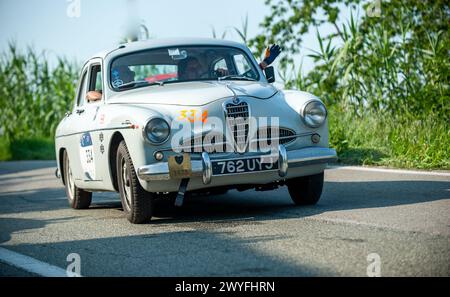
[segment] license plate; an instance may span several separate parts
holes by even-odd
[[[278,159],[272,158],[267,158],[256,157],[252,158],[241,159],[231,160],[222,160],[212,161],[212,172],[214,176],[221,175],[239,174],[243,173],[254,172],[267,171],[278,170]]]

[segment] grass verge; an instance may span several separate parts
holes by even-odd
[[[0,161],[17,160],[54,160],[55,156],[54,141],[48,138],[32,137],[34,138],[26,138],[21,140],[17,140],[9,141],[4,138],[0,138]]]
[[[441,117],[431,115],[420,118],[403,116],[394,117],[382,114],[369,114],[359,117],[353,114],[336,109],[330,110],[330,141],[332,146],[337,149],[339,161],[346,164],[365,165],[372,165],[403,168],[432,169],[450,169],[450,123]]]
[[[356,165],[370,165],[403,168],[432,169],[450,169],[450,125],[446,120],[431,116],[421,118],[395,117],[379,114],[374,114],[358,117],[351,113],[333,108],[329,111],[330,138],[331,146],[337,149],[340,163]],[[54,141],[48,138],[33,137],[9,142],[0,137],[0,160],[55,160]]]

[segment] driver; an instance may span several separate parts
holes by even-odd
[[[192,80],[201,78],[204,73],[203,67],[200,63],[197,58],[193,57],[189,57],[179,62],[178,68],[178,75],[179,79],[184,80]]]
[[[186,59],[179,62],[178,69],[179,73],[178,74],[179,79],[184,80],[193,80],[205,77],[205,72],[202,66],[197,58],[193,57],[189,57]],[[266,48],[264,55],[264,59],[259,64],[261,70],[263,70],[273,63],[276,58],[278,57],[281,52],[280,45],[274,44]],[[219,77],[229,75],[229,70],[220,68],[215,71]]]

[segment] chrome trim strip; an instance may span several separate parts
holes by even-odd
[[[255,171],[246,172],[238,173],[228,173],[226,174],[212,175],[217,177],[228,176],[234,176],[243,175],[259,173],[261,174],[262,173],[272,172],[276,172],[279,170],[277,169],[269,169],[271,170]]]
[[[161,162],[155,164],[144,166],[138,168],[138,175],[141,179],[148,180],[154,180],[159,181],[166,180],[170,180],[169,170],[168,163],[166,162]]]
[[[71,136],[79,134],[90,133],[102,131],[116,130],[131,129],[135,129],[135,128],[131,126],[125,127],[120,127],[102,128],[98,129],[88,130],[80,132],[77,132],[66,134],[55,136],[55,138],[58,138]]]
[[[252,159],[260,157],[261,158],[276,158],[279,156],[275,156],[273,155],[268,154],[266,155],[256,155],[244,157],[237,157],[239,156],[223,159],[213,159],[212,161],[216,162],[229,161],[236,160],[234,161],[241,160]]]
[[[295,134],[291,136],[278,137],[278,141],[279,140],[287,139],[291,138],[295,138],[311,136],[318,133],[314,132],[304,132],[306,133]],[[159,151],[174,151],[175,149],[194,148],[200,147],[202,145],[197,145],[188,147],[185,146],[173,148],[163,148],[157,150]],[[227,147],[232,147],[234,143],[226,142],[221,142],[219,143],[207,145],[203,145],[203,147],[211,147],[218,146],[227,145]],[[277,138],[266,139],[260,138],[259,140],[272,140],[276,140]],[[251,139],[250,142],[253,143],[259,141],[257,140],[259,139]],[[235,152],[233,151],[235,150],[231,151],[229,152]],[[196,152],[191,152],[194,153]]]
[[[203,183],[206,185],[210,183],[211,182],[212,172],[212,163],[209,157],[208,153],[204,152],[202,154],[202,159],[203,179]]]
[[[284,146],[283,145],[279,145],[279,156],[278,160],[279,164],[279,175],[280,177],[284,177],[287,175],[288,167],[288,159],[287,152]]]
[[[250,124],[249,120],[251,116],[251,108],[249,102],[243,98],[235,96],[232,99],[226,100],[222,103],[222,107],[224,114],[224,116],[228,133],[226,133],[225,138],[228,142],[231,137],[232,141],[232,148],[238,153],[243,154],[246,152],[249,145],[248,137],[248,133],[251,129],[250,128]],[[248,114],[246,121],[247,123],[243,126],[248,125],[249,128],[245,137],[246,138],[245,145],[238,143],[234,136],[234,130],[230,128],[230,123],[229,118],[236,119],[229,114],[227,107],[229,105],[233,105],[237,107],[245,104],[247,109],[246,113]]]
[[[337,159],[337,155],[335,149],[328,148],[314,147],[305,148],[300,150],[290,151],[288,152],[289,166],[291,168],[304,166],[312,164],[316,164],[332,162]]]
[[[337,160],[336,150],[330,148],[314,147],[309,147],[288,152],[282,144],[279,148],[278,156],[264,155],[258,155],[261,157],[278,157],[279,167],[278,169],[270,170],[239,173],[224,174],[219,176],[252,174],[257,173],[274,172],[278,172],[278,175],[283,178],[287,175],[288,168],[293,168],[317,164],[323,164]],[[139,167],[137,171],[140,178],[147,181],[166,181],[171,180],[168,164],[167,162],[159,162],[154,164]],[[191,160],[192,172],[192,177],[202,177],[204,185],[210,184],[213,176],[212,171],[212,161],[207,153],[203,151],[201,160]],[[250,157],[236,158],[218,159],[213,161],[241,160],[258,157],[259,156],[248,156]]]

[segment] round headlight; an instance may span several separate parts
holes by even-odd
[[[325,121],[327,116],[327,112],[326,108],[322,102],[314,100],[307,103],[303,110],[302,114],[304,121],[306,125],[312,128],[316,128],[322,125]]]
[[[155,118],[151,120],[150,120],[145,127],[144,133],[147,139],[152,143],[156,144],[160,144],[166,141],[168,138],[170,134],[170,127],[168,123],[163,119],[159,118]]]

